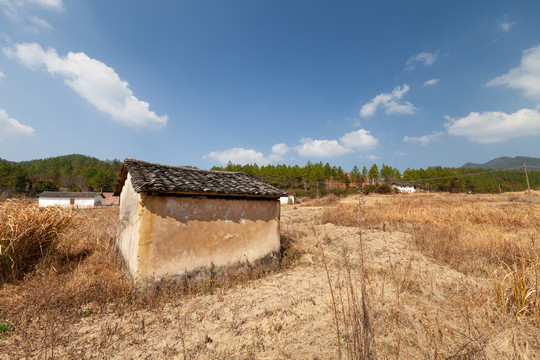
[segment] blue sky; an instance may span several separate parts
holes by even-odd
[[[204,168],[228,163],[295,164],[323,161],[349,170],[355,165],[387,164],[402,169],[437,165],[458,167],[467,162],[484,162],[499,156],[540,156],[540,1],[444,1],[132,1],[0,0],[0,158],[17,161],[77,153],[108,159],[128,157],[172,165],[191,165]]]

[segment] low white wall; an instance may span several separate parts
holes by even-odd
[[[95,206],[95,199],[93,198],[75,198],[74,201],[74,207],[82,208],[87,207],[91,207]]]
[[[64,198],[54,197],[40,197],[39,200],[39,207],[44,208],[42,207],[59,206],[70,206],[70,198],[68,197]]]
[[[291,195],[289,196],[280,197],[280,204],[294,204],[294,196]]]
[[[415,188],[413,187],[409,187],[397,186],[398,190],[401,192],[407,192],[411,193],[415,192]]]

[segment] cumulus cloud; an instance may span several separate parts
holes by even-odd
[[[538,111],[529,109],[522,109],[512,114],[508,114],[503,112],[482,112],[484,113],[472,112],[465,117],[454,119],[455,118],[445,117],[448,121],[445,125],[449,134],[457,136],[466,136],[469,140],[485,144],[501,142],[516,138],[540,134],[540,114]]]
[[[433,53],[427,52],[422,52],[418,54],[411,56],[408,60],[406,64],[406,70],[411,71],[415,68],[418,63],[422,64],[425,66],[431,66],[437,60],[439,51],[437,51]]]
[[[149,103],[140,100],[135,97],[127,82],[122,80],[114,69],[99,61],[91,58],[82,52],[76,53],[70,52],[64,57],[59,56],[55,49],[50,48],[45,51],[38,43],[21,43],[9,48],[4,48],[4,52],[8,57],[17,59],[25,66],[33,70],[42,69],[47,71],[52,75],[57,75],[65,79],[65,83],[78,94],[99,110],[110,115],[113,120],[128,126],[140,128],[160,128],[166,125],[168,117],[167,115],[158,116],[155,112],[149,110]]]
[[[214,151],[202,157],[205,159],[210,158],[214,159],[223,164],[226,164],[230,161],[235,164],[247,164],[256,163],[259,165],[265,165],[283,160],[283,156],[290,151],[289,147],[284,143],[280,143],[272,146],[272,153],[266,157],[264,154],[253,149],[233,148],[222,151]]]
[[[401,100],[403,97],[410,89],[408,85],[404,83],[403,87],[396,86],[391,93],[382,93],[376,96],[369,102],[363,105],[360,111],[360,117],[369,117],[374,115],[378,108],[383,108],[386,114],[414,114],[417,109],[411,102]]]
[[[338,140],[316,140],[309,138],[304,138],[300,140],[300,144],[295,149],[300,156],[307,157],[331,157],[357,151],[360,152],[366,152],[375,148],[378,144],[378,140],[371,135],[369,131],[362,129],[347,133]]]
[[[439,141],[444,134],[444,132],[435,132],[435,131],[430,134],[418,137],[406,136],[403,139],[404,142],[407,142],[418,143],[423,146],[427,146],[430,142]]]
[[[355,151],[359,151],[363,152],[371,150],[378,145],[378,140],[370,134],[370,132],[364,129],[359,129],[359,130],[347,133],[340,139],[343,146],[347,149]]]
[[[34,134],[34,130],[32,127],[22,124],[14,118],[10,118],[5,110],[0,108],[0,141],[10,137],[29,136]]]
[[[289,152],[290,149],[289,148],[285,143],[281,143],[274,145],[272,148],[272,152],[277,155],[282,156]]]
[[[435,79],[431,79],[424,82],[423,85],[424,87],[428,86],[437,85],[435,84],[439,83],[440,79],[434,78]]]
[[[511,88],[523,91],[524,95],[533,99],[540,100],[540,45],[524,50],[520,65],[507,73],[496,78],[490,81],[487,86],[505,85]]]
[[[321,140],[309,138],[302,138],[299,145],[295,146],[294,149],[300,156],[307,157],[327,158],[353,152],[366,152],[375,148],[378,144],[378,140],[374,137],[367,130],[362,129],[344,134],[339,140]],[[238,148],[233,148],[222,151],[214,151],[202,157],[205,159],[208,158],[214,159],[223,164],[227,164],[230,161],[236,164],[241,164],[256,163],[260,165],[264,165],[283,160],[283,156],[287,154],[291,149],[284,143],[280,143],[272,146],[272,153],[266,156],[261,152],[252,149]]]
[[[260,165],[265,165],[271,162],[270,159],[266,158],[263,154],[252,149],[236,148],[233,148],[222,151],[214,151],[203,157],[204,158],[210,158],[214,159],[223,164],[226,164],[230,161],[235,164],[245,164],[256,163]]]
[[[309,138],[302,138],[299,145],[295,148],[299,155],[305,157],[331,157],[339,155],[346,153],[350,151],[342,145],[336,140],[316,140]]]

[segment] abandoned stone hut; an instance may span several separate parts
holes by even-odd
[[[117,246],[128,272],[136,282],[182,276],[207,272],[212,266],[216,272],[241,263],[267,267],[274,267],[279,262],[280,240],[280,197],[286,195],[283,191],[264,183],[257,181],[242,173],[203,170],[150,163],[129,158],[124,161],[116,192],[120,194],[120,218],[118,228]]]

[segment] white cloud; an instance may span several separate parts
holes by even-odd
[[[378,140],[374,137],[367,130],[362,129],[344,134],[339,140],[320,140],[308,138],[302,138],[299,145],[293,148],[300,156],[307,157],[327,158],[352,152],[366,152],[375,148],[378,144]],[[223,164],[227,164],[230,161],[236,164],[241,164],[256,163],[260,165],[264,165],[277,162],[283,160],[283,156],[287,154],[291,149],[284,143],[280,143],[272,146],[272,153],[267,156],[253,149],[237,148],[233,148],[222,151],[214,151],[202,157],[205,158],[212,158]]]
[[[508,21],[507,18],[509,16],[505,16],[503,20],[498,21],[498,26],[501,31],[506,32],[510,31],[512,27],[516,24],[516,21]]]
[[[427,146],[430,142],[439,141],[444,134],[444,132],[435,132],[435,131],[430,134],[418,137],[405,136],[403,139],[404,142],[407,142],[418,143],[423,146]]]
[[[17,10],[14,9],[22,8],[22,9],[26,8],[28,4],[33,4],[43,8],[55,10],[63,10],[63,0],[0,0],[0,4],[12,12]]]
[[[370,154],[366,156],[367,159],[371,161],[375,161],[375,160],[379,159],[379,156],[373,155],[374,154]]]
[[[27,2],[35,4],[43,7],[52,9],[57,10],[62,10],[63,8],[63,1],[61,0],[27,0]]]
[[[411,71],[415,68],[417,63],[420,63],[426,66],[430,66],[437,60],[439,51],[437,51],[433,53],[427,52],[422,52],[413,56],[409,58],[406,64],[406,70]]]
[[[143,128],[160,128],[166,125],[168,117],[167,115],[158,116],[155,112],[149,110],[149,103],[137,99],[130,88],[128,83],[120,78],[114,69],[95,59],[90,58],[84,52],[74,53],[70,52],[64,57],[59,56],[55,49],[50,48],[45,51],[38,43],[22,43],[9,48],[3,48],[6,56],[19,60],[22,64],[31,69],[38,69],[42,68],[53,75],[59,75],[65,79],[65,83],[69,86],[78,94],[99,110],[110,115],[113,120],[128,126]]]
[[[2,137],[0,141],[8,137],[29,136],[34,134],[34,130],[32,127],[22,124],[15,119],[14,118],[10,118],[5,110],[0,108],[0,133]]]
[[[252,149],[236,148],[226,150],[222,151],[214,151],[203,157],[204,158],[210,158],[214,159],[223,164],[227,164],[230,160],[234,164],[247,164],[256,163],[260,165],[265,165],[270,163],[272,161],[270,159],[265,157],[261,152],[258,152]]]
[[[407,101],[403,101],[402,98],[410,89],[408,85],[404,83],[403,87],[398,86],[393,89],[392,93],[382,93],[374,97],[370,102],[363,105],[360,111],[360,117],[369,117],[374,115],[378,108],[384,108],[386,114],[414,114],[417,109],[413,104]]]
[[[5,74],[1,71],[0,72],[0,80],[4,79],[5,78]]]
[[[41,18],[34,16],[29,16],[28,19],[29,21],[38,26],[47,29],[51,29],[52,27],[48,22]]]
[[[501,142],[516,138],[540,134],[540,114],[538,111],[529,109],[522,109],[512,114],[508,114],[503,112],[486,112],[480,113],[476,112],[472,112],[465,117],[456,119],[446,117],[448,121],[445,125],[449,134],[457,136],[466,136],[469,140],[484,144]]]
[[[299,141],[302,143],[294,148],[300,156],[307,157],[331,157],[356,151],[363,152],[369,151],[375,148],[378,144],[378,140],[371,135],[369,131],[362,129],[347,133],[338,140],[316,140],[309,138],[304,138]]]
[[[298,145],[295,149],[300,156],[307,157],[331,157],[343,154],[351,151],[342,145],[336,140],[316,140],[309,138],[302,138],[300,141],[301,145]]]
[[[222,151],[214,151],[202,157],[205,159],[210,158],[214,159],[223,164],[226,164],[230,161],[235,164],[245,164],[256,163],[259,165],[265,165],[283,160],[283,156],[289,152],[289,147],[284,143],[280,143],[272,146],[272,153],[268,156],[264,156],[264,154],[253,149],[233,148]]]
[[[426,86],[431,86],[436,84],[439,83],[440,79],[434,78],[435,79],[431,79],[424,82],[423,84],[424,88]]]
[[[371,135],[369,131],[363,129],[359,129],[359,130],[347,133],[340,139],[344,147],[351,150],[358,151],[368,151],[374,149],[378,144],[378,140]]]
[[[527,97],[535,99],[540,99],[540,45],[528,49],[524,52],[519,66],[511,70],[507,73],[496,78],[489,82],[486,86],[506,85],[512,88],[522,90]]]
[[[405,156],[406,154],[405,152],[401,151],[395,151],[395,154],[399,156]]]
[[[41,18],[29,14],[36,6],[50,10],[63,10],[63,0],[0,0],[0,8],[3,8],[3,12],[12,20],[22,25],[25,29],[35,33],[39,32],[40,28],[51,29],[52,27],[48,22]]]
[[[274,145],[272,148],[272,152],[277,155],[282,156],[289,152],[290,149],[289,148],[285,143],[281,143]]]

